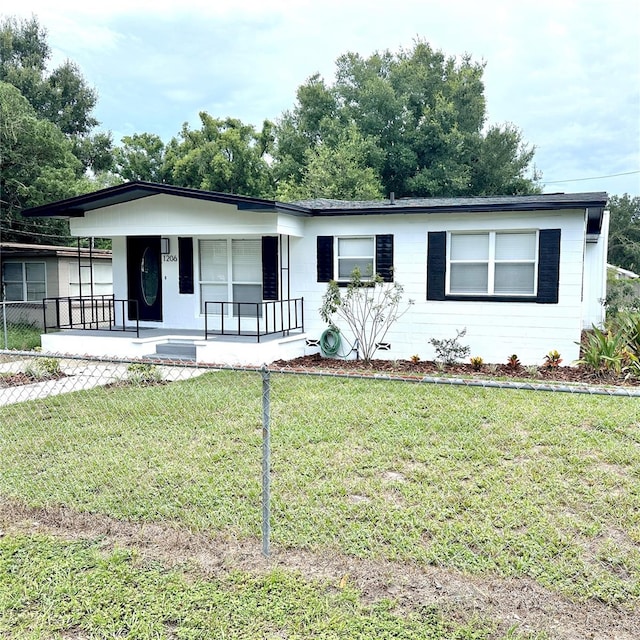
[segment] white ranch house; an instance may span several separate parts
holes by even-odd
[[[23,211],[22,215],[68,217],[73,236],[112,238],[114,298],[106,316],[87,298],[60,298],[46,306],[47,328],[42,347],[50,352],[141,357],[158,353],[181,354],[204,362],[255,365],[317,352],[320,337],[327,328],[317,313],[329,279],[346,283],[354,265],[402,284],[413,306],[385,337],[390,349],[377,351],[376,358],[406,359],[417,353],[423,361],[434,358],[430,338],[449,338],[466,327],[465,344],[486,362],[504,363],[515,352],[523,364],[541,364],[548,351],[557,349],[567,364],[578,358],[581,331],[604,321],[608,219],[606,192],[502,197],[393,199],[367,202],[320,200],[290,203],[141,182],[133,182]]]

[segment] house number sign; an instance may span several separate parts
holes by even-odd
[[[177,255],[170,254],[167,254],[163,255],[163,261],[166,262],[177,262],[178,260]]]

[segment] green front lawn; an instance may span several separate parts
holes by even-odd
[[[126,638],[130,640],[157,638],[211,639],[250,638],[276,639],[289,638],[339,639],[476,640],[490,637],[491,626],[478,622],[463,625],[448,621],[431,607],[405,614],[395,611],[392,601],[382,601],[372,605],[364,604],[354,588],[309,581],[297,574],[274,571],[260,576],[235,571],[215,579],[206,579],[188,567],[167,568],[144,560],[135,551],[122,549],[105,550],[100,540],[64,542],[45,537],[9,536],[0,539],[0,636],[20,640],[47,638]]]
[[[448,567],[483,576],[527,576],[547,587],[577,599],[594,598],[610,604],[632,605],[640,595],[640,400],[634,399],[441,386],[309,376],[272,375],[272,532],[274,545]],[[98,389],[0,409],[0,493],[37,506],[55,504],[137,521],[171,521],[190,528],[245,538],[260,536],[261,444],[261,378],[257,373],[224,371],[165,386]]]

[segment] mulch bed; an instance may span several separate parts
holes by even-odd
[[[0,388],[4,388],[27,385],[52,380],[57,380],[66,377],[65,373],[60,373],[56,375],[35,377],[27,374],[18,372],[16,373],[0,374]]]
[[[530,367],[502,365],[483,365],[478,369],[474,369],[471,364],[459,363],[451,365],[441,365],[432,361],[388,360],[373,359],[369,365],[359,360],[349,360],[323,357],[320,353],[289,360],[278,360],[269,367],[286,370],[361,374],[366,375],[383,374],[420,377],[427,376],[438,376],[485,379],[505,379],[523,380],[543,384],[547,382],[640,386],[640,378],[600,375],[581,367],[539,367],[533,372]]]

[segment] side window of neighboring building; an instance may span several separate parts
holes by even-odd
[[[44,262],[4,262],[2,270],[2,282],[4,299],[8,301],[39,301],[46,297],[46,271]]]

